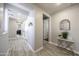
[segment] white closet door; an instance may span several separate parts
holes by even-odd
[[[9,38],[16,38],[16,32],[18,28],[18,26],[15,19],[13,19],[9,18]]]

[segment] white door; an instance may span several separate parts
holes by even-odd
[[[15,19],[9,18],[9,29],[8,30],[9,34],[9,38],[16,38],[16,32],[18,28],[18,26]]]

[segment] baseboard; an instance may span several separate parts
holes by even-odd
[[[74,50],[74,53],[78,55],[79,57],[79,51]]]
[[[50,41],[49,44],[53,44],[53,45],[57,46],[59,45],[55,43]],[[78,55],[79,55],[79,51],[73,50],[74,53]],[[66,48],[66,49],[72,51],[70,49]]]
[[[31,50],[32,52],[36,52],[34,50],[28,42],[27,44]]]
[[[44,48],[42,47],[38,48],[40,49],[35,50],[35,53],[38,52]]]
[[[59,45],[55,43],[50,41],[50,42],[47,43],[52,44],[56,46],[57,46]]]
[[[27,43],[27,44],[33,53],[39,52],[39,51],[43,49],[43,47],[38,48],[40,49],[34,50],[29,43]]]

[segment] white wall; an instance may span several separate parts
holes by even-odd
[[[3,14],[3,3],[0,3],[0,34],[2,34],[2,26]]]
[[[35,7],[35,50],[39,49],[39,48],[43,47],[43,12],[39,7]]]
[[[35,18],[34,20],[34,14],[31,12],[30,12],[25,23],[25,36],[27,40],[27,41],[31,46],[34,50],[35,47],[35,20],[34,22]],[[33,25],[29,26],[30,21]]]
[[[3,10],[2,12],[0,12],[1,19],[0,17],[0,55],[6,55],[9,45],[8,47],[8,36],[5,32],[5,34],[3,33],[5,30],[5,24],[4,20],[6,19],[3,18],[7,18],[5,16],[6,12],[5,14],[4,11],[4,9]],[[3,6],[5,5],[0,3],[0,8],[4,8],[5,7]]]
[[[7,54],[8,46],[9,48],[8,36],[9,35],[5,34],[1,36],[0,34],[0,57],[1,55],[5,56]]]
[[[8,37],[12,39],[12,38],[16,38],[16,34],[17,36],[16,32],[18,28],[18,24],[16,23],[16,19],[9,18],[9,22],[7,23],[9,23],[8,28]]]
[[[79,22],[79,5],[74,5],[76,6],[73,6],[64,10],[57,13],[53,15],[52,14],[51,26],[52,30],[51,28],[52,32],[51,33],[52,42],[57,43],[57,37],[60,32],[61,32],[59,28],[59,24],[61,20],[65,19],[69,19],[70,21],[70,23],[71,27],[70,25],[71,30],[69,31],[69,35],[72,39],[73,41],[74,39],[75,44],[74,48],[76,52],[79,52],[79,26],[78,28]]]

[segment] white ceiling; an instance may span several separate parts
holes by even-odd
[[[34,4],[41,8],[45,11],[50,14],[50,15],[59,11],[64,10],[64,9],[69,7],[75,5],[75,3],[63,3],[59,4],[55,3],[36,3],[38,4]]]

